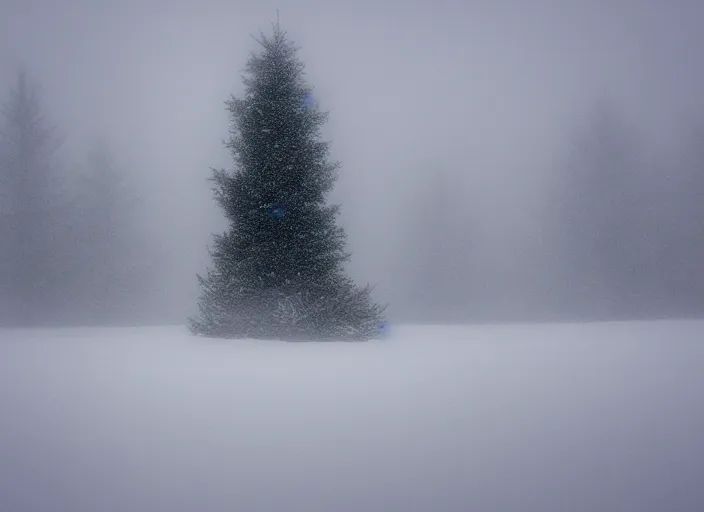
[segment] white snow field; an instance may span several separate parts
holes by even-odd
[[[443,326],[397,327],[388,339],[364,343],[300,343],[212,340],[193,337],[179,327],[0,331],[0,512],[178,512],[320,511],[605,512],[704,511],[704,322],[664,321],[581,325]]]

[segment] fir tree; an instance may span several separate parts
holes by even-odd
[[[572,302],[576,308],[598,318],[630,318],[643,315],[647,308],[650,259],[652,252],[651,220],[652,201],[646,196],[649,165],[644,151],[645,145],[640,134],[625,114],[610,99],[601,99],[577,131],[565,165],[566,171],[554,202],[559,248],[569,265],[564,268],[565,298],[560,301],[564,306]]]
[[[57,163],[53,155],[61,145],[61,141],[56,135],[54,126],[46,122],[37,88],[30,81],[24,71],[17,74],[16,85],[10,91],[7,99],[0,108],[0,300],[0,322],[5,324],[36,325],[48,322],[60,294],[62,267],[61,254],[62,240],[59,219],[65,211],[62,202]]]
[[[127,173],[119,164],[107,140],[98,139],[90,148],[82,165],[83,170],[77,184],[71,218],[72,264],[70,276],[73,299],[65,310],[65,315],[82,323],[98,323],[121,322],[137,317],[140,304],[137,299],[144,293],[149,276],[145,258],[147,244],[139,220],[139,210],[143,206]]]
[[[327,116],[312,100],[312,89],[305,83],[303,63],[297,58],[297,50],[276,23],[272,37],[260,36],[261,53],[250,56],[246,69],[244,99],[231,97],[226,103],[231,125],[230,137],[226,144],[234,161],[235,171],[213,170],[214,197],[231,225],[226,232],[215,237],[211,250],[212,266],[205,276],[198,276],[201,287],[199,315],[189,324],[193,333],[210,336],[236,338],[331,339],[371,339],[383,321],[383,307],[373,302],[370,286],[357,287],[342,268],[350,255],[345,251],[346,233],[335,223],[340,207],[326,204],[325,197],[334,184],[340,164],[328,160],[329,147],[319,134]]]
[[[471,290],[474,284],[468,279],[470,258],[476,256],[469,246],[469,224],[464,208],[462,183],[452,177],[446,168],[437,165],[426,183],[421,188],[421,195],[414,201],[418,207],[408,225],[408,237],[407,254],[404,262],[408,273],[405,282],[405,293],[408,298],[404,305],[409,313],[417,320],[437,322],[455,321],[467,316]]]

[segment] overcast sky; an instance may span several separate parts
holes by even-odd
[[[471,213],[499,266],[515,245],[531,239],[549,175],[548,170],[570,130],[600,97],[615,100],[654,143],[667,145],[674,128],[704,112],[704,30],[704,3],[699,0],[430,1],[202,1],[0,0],[0,77],[5,91],[22,65],[41,85],[49,115],[67,136],[66,154],[79,153],[97,134],[109,138],[124,165],[136,173],[150,205],[146,223],[173,253],[162,287],[177,308],[188,310],[197,291],[194,274],[206,264],[211,231],[222,228],[209,192],[209,168],[230,165],[221,141],[228,135],[223,100],[242,91],[240,76],[249,52],[258,47],[250,35],[268,31],[278,8],[282,25],[298,45],[321,108],[332,112],[325,134],[332,142],[332,156],[344,164],[332,199],[341,202],[353,257],[352,270],[361,280],[378,282],[381,295],[388,295],[402,251],[400,243],[417,200],[434,173],[443,168],[461,195],[457,211]]]

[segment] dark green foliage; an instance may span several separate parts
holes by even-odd
[[[382,318],[383,308],[371,300],[371,287],[358,288],[345,274],[343,266],[350,256],[345,250],[346,234],[336,223],[339,207],[326,204],[325,197],[334,184],[339,163],[328,161],[328,143],[320,139],[320,130],[328,115],[307,101],[312,91],[304,80],[304,66],[296,55],[296,49],[277,25],[271,38],[263,37],[259,41],[264,51],[249,58],[244,83],[246,92],[243,99],[231,97],[226,103],[231,123],[230,137],[226,145],[234,159],[235,171],[213,170],[214,195],[230,224],[228,231],[215,237],[211,252],[213,266],[204,277],[198,276],[202,291],[198,317],[191,320],[191,332],[210,336],[300,339],[368,339],[374,336]]]

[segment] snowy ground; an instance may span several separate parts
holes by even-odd
[[[0,512],[119,512],[380,511],[660,512],[704,510],[704,322],[655,322],[582,325],[397,328],[389,339],[367,343],[320,344],[205,340],[191,337],[181,328],[32,331],[0,331]]]

